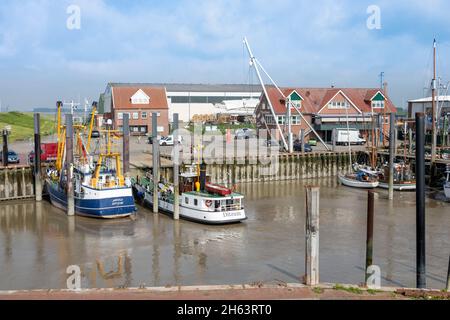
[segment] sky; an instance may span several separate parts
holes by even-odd
[[[257,84],[258,80],[249,63],[242,39],[246,36],[256,57],[279,86],[320,87],[378,87],[380,83],[379,73],[384,72],[384,79],[388,84],[389,95],[398,107],[406,107],[408,99],[422,98],[426,93],[432,79],[432,66],[433,38],[437,40],[438,75],[445,85],[450,79],[450,23],[448,19],[450,0],[389,0],[351,1],[317,0],[313,1],[291,0],[201,0],[159,1],[129,0],[1,0],[0,5],[0,101],[4,110],[29,110],[35,107],[52,107],[57,100],[96,100],[109,82],[234,83]],[[74,15],[73,6],[79,9],[79,29]],[[374,20],[373,6],[379,9],[379,20]],[[373,23],[378,21],[378,28],[373,28]]]

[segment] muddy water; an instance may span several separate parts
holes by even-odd
[[[304,184],[297,182],[275,182],[241,185],[240,189],[246,194],[246,207],[248,218],[244,223],[225,226],[207,226],[185,221],[175,222],[165,215],[154,215],[146,209],[140,207],[134,219],[107,221],[78,217],[69,217],[46,202],[39,204],[31,202],[0,203],[0,290],[15,289],[66,288],[66,268],[70,265],[79,265],[82,272],[81,287],[114,287],[216,284],[298,282],[304,270]],[[334,179],[309,181],[320,186],[320,274],[322,282],[359,283],[364,280],[366,212],[367,191],[338,186]],[[395,193],[395,201],[389,203],[386,191],[378,191],[378,197],[375,204],[374,263],[381,267],[382,285],[415,286],[415,193]],[[427,202],[427,286],[438,288],[444,288],[450,247],[450,204],[429,198]]]

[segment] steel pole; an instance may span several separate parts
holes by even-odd
[[[425,239],[425,146],[424,148],[425,140],[425,117],[424,113],[416,113],[416,274],[417,288],[426,288],[426,272]]]
[[[42,190],[41,169],[41,145],[40,140],[41,142],[40,131],[40,114],[35,112],[34,117],[34,164],[35,198],[36,201],[42,201]]]
[[[72,217],[75,213],[74,200],[73,175],[73,118],[72,114],[66,114],[65,118],[66,122],[66,164],[67,186],[67,215]]]

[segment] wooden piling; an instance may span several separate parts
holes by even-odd
[[[125,176],[129,175],[130,171],[130,163],[129,148],[130,139],[129,118],[129,114],[124,112],[123,117],[123,173]]]
[[[66,122],[66,162],[67,184],[67,216],[73,216],[75,212],[74,203],[74,199],[73,176],[73,121],[72,114],[66,114],[65,118]]]
[[[450,255],[449,257],[448,270],[447,274],[446,289],[447,292],[450,292]]]
[[[158,194],[159,172],[159,142],[157,128],[157,113],[153,111],[152,116],[152,149],[153,181],[153,213],[158,213]]]
[[[173,133],[172,131],[174,142],[174,157],[172,158],[173,164],[173,171],[174,193],[174,213],[173,217],[175,220],[179,220],[179,199],[180,201],[179,184],[179,146],[178,142],[179,138],[179,131],[178,133],[179,125],[179,117],[178,113],[174,113],[173,116]]]
[[[34,172],[35,194],[35,201],[42,201],[42,187],[41,166],[41,150],[40,143],[41,139],[40,134],[40,114],[35,112],[34,117]]]
[[[319,204],[320,188],[313,186],[306,186],[306,231],[306,247],[305,254],[306,252],[305,263],[305,284],[311,286],[319,284]]]
[[[3,138],[3,142],[2,159],[2,163],[4,167],[7,167],[8,165],[8,131],[5,129],[4,128],[2,132]]]
[[[373,264],[373,234],[374,212],[374,190],[368,190],[368,194],[367,217],[367,222],[366,245],[366,254],[365,277],[365,282],[366,284],[370,274],[367,273],[368,268]]]
[[[395,113],[391,113],[390,116],[390,121],[389,142],[389,167],[388,194],[388,198],[389,200],[393,200],[394,191],[393,187],[394,181],[394,167],[395,145],[395,141],[396,143],[395,134]]]

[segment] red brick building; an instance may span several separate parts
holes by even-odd
[[[105,119],[112,119],[115,128],[121,130],[123,125],[123,115],[128,112],[129,116],[130,131],[132,135],[144,135],[152,132],[152,113],[155,112],[158,114],[158,135],[169,135],[169,119],[168,115],[169,111],[165,87],[133,86],[124,86],[109,84],[101,98],[102,100],[100,104],[99,112],[102,113]]]
[[[359,129],[365,137],[371,129],[372,120],[371,116],[372,112],[380,116],[380,121],[384,119],[383,132],[387,137],[389,129],[389,114],[397,111],[395,106],[384,91],[376,88],[280,88],[284,95],[292,101],[302,113],[304,120],[293,107],[291,111],[291,125],[294,136],[298,136],[301,129],[305,130],[305,137],[312,137],[310,129],[305,120],[318,132],[325,141],[330,141],[333,128],[346,128],[348,118],[349,127]],[[260,102],[255,111],[258,129],[276,129],[277,127],[266,97],[263,93],[260,98]],[[266,86],[267,92],[275,112],[278,123],[283,131],[285,130],[286,110],[286,100],[274,86]]]

